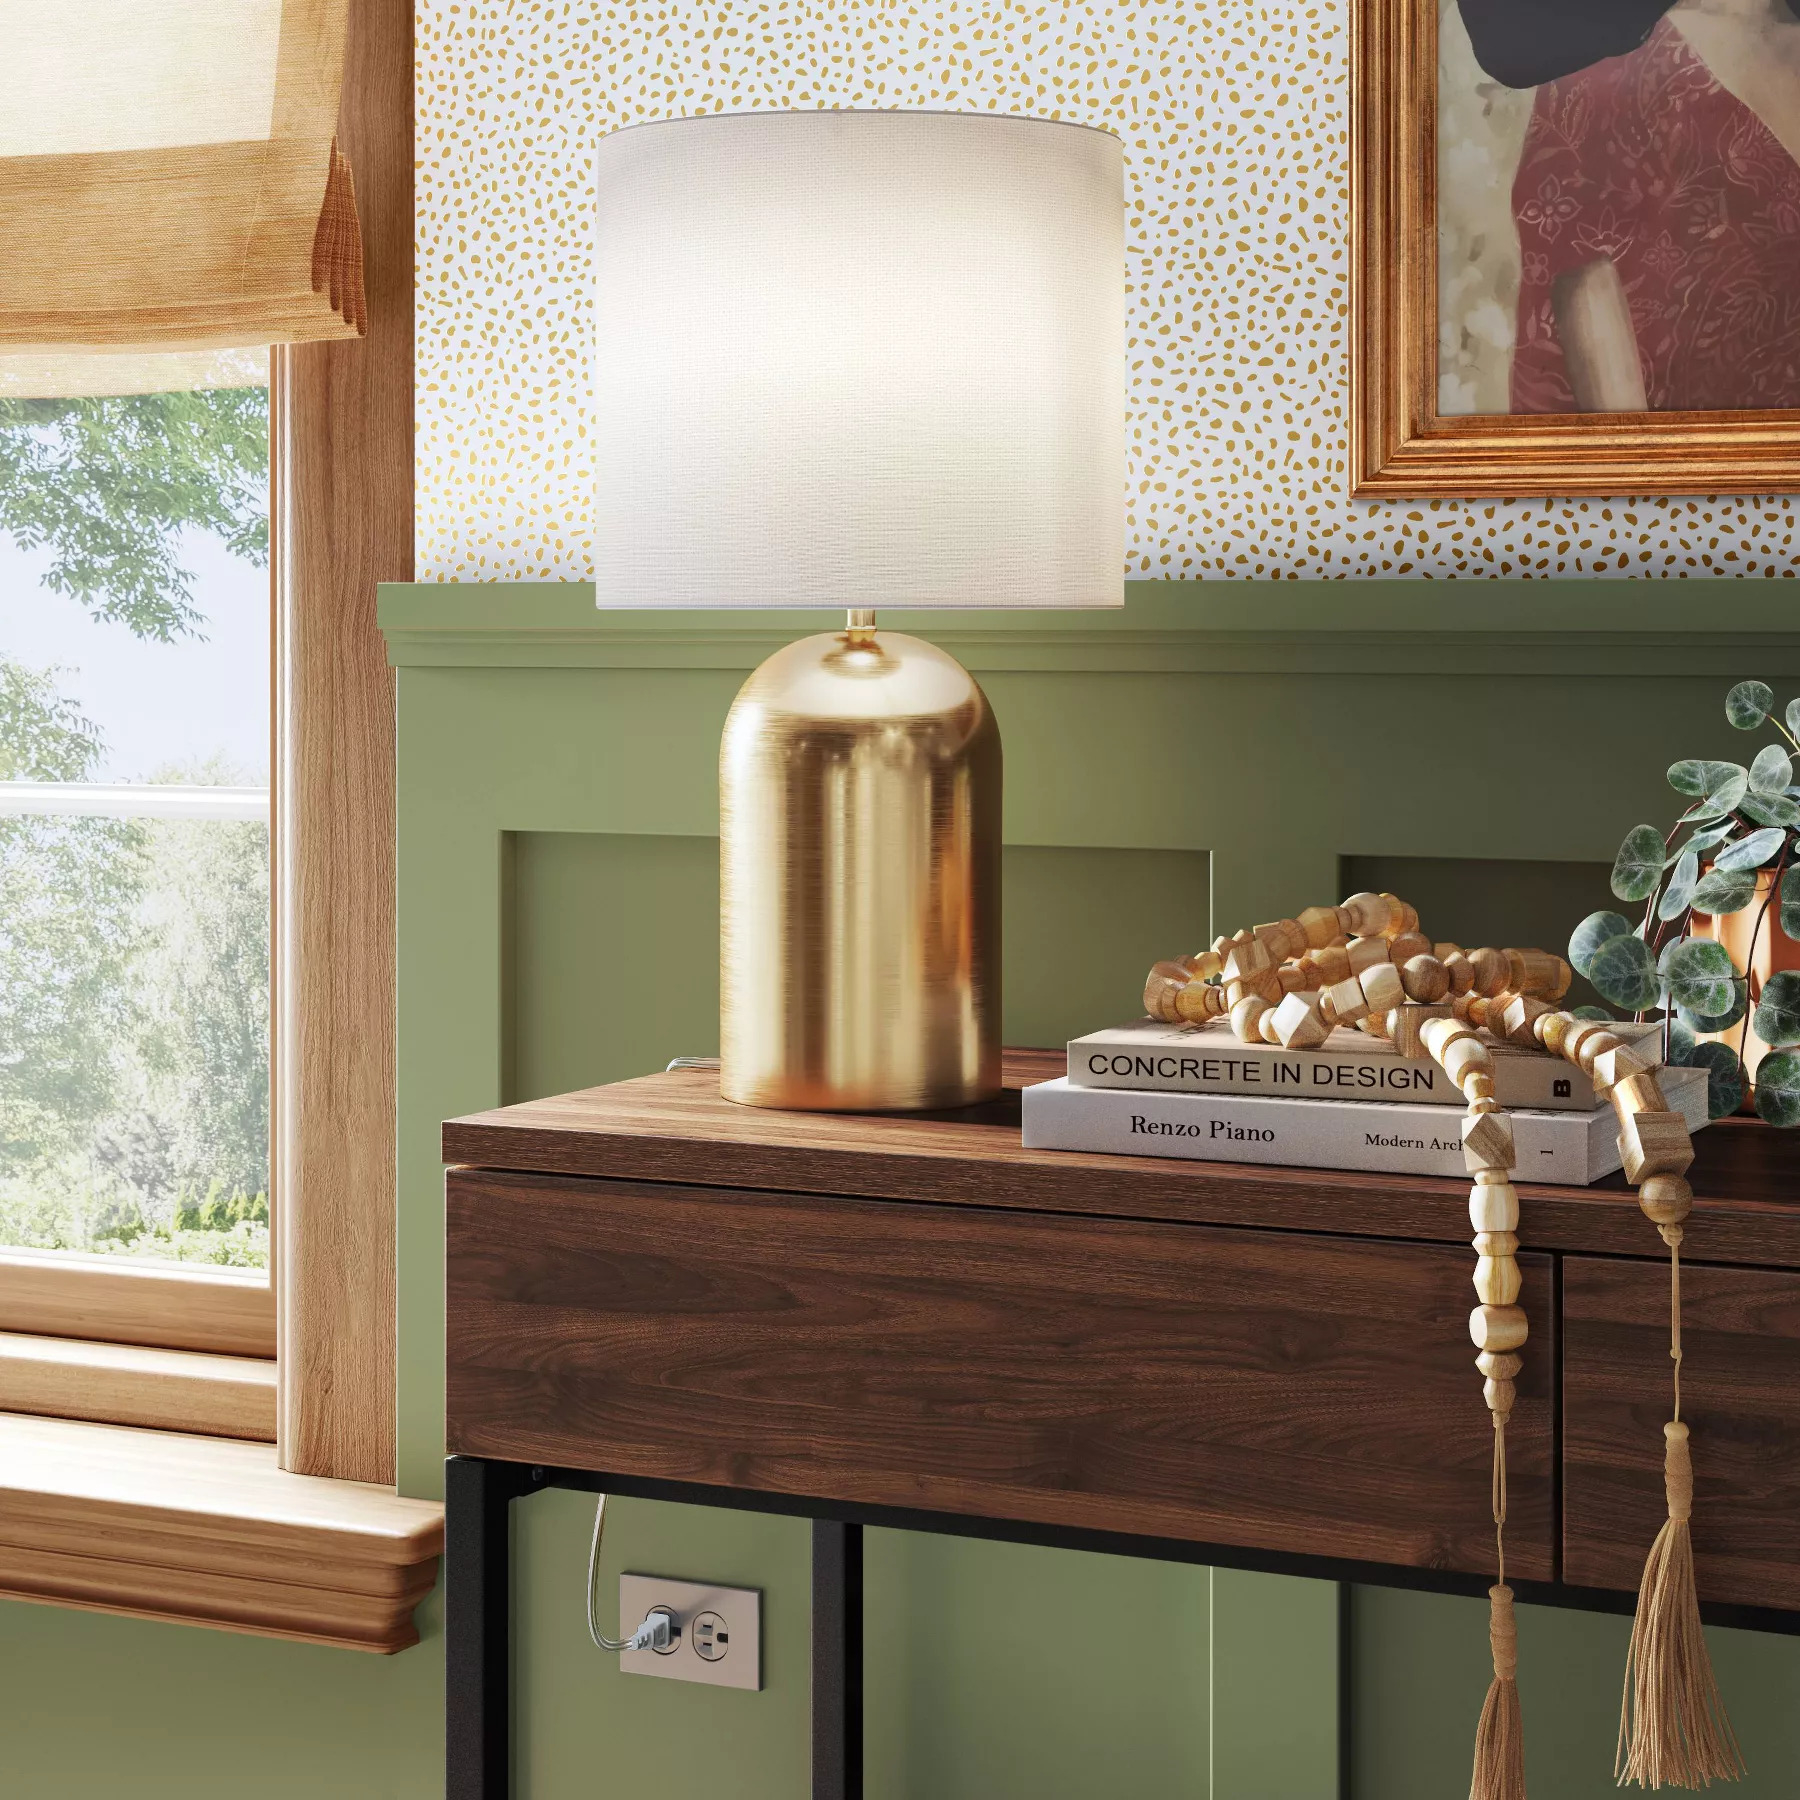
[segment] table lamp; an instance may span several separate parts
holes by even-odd
[[[721,1090],[728,1099],[758,1106],[869,1111],[957,1108],[999,1091],[1001,742],[983,691],[954,658],[920,638],[876,628],[874,608],[1061,607],[1123,603],[1124,290],[1122,145],[1107,131],[1020,117],[887,110],[707,115],[619,129],[598,144],[593,408],[596,591],[601,607],[827,607],[848,613],[846,628],[792,642],[751,674],[727,716],[721,751]]]

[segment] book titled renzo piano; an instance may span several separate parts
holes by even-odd
[[[1226,1019],[1199,1025],[1173,1025],[1146,1018],[1068,1042],[1068,1081],[1077,1087],[1338,1100],[1366,1100],[1462,1106],[1463,1096],[1430,1057],[1402,1058],[1388,1042],[1351,1027],[1337,1027],[1321,1048],[1304,1050],[1239,1042]],[[1588,1112],[1601,1104],[1590,1079],[1562,1058],[1494,1040],[1495,1096],[1502,1106]],[[1621,1021],[1609,1027],[1651,1066],[1661,1063],[1661,1025]]]
[[[1078,1087],[1063,1078],[1025,1088],[1022,1097],[1023,1145],[1028,1148],[1421,1175],[1465,1176],[1460,1115],[1435,1104],[1110,1090]],[[1619,1168],[1618,1125],[1610,1104],[1583,1113],[1510,1107],[1519,1180],[1586,1186]],[[1669,1103],[1695,1131],[1707,1123],[1707,1071],[1684,1067],[1665,1070],[1660,1080]]]

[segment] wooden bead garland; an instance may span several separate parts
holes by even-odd
[[[1144,1007],[1154,1019],[1198,1023],[1228,1015],[1239,1040],[1313,1049],[1339,1024],[1391,1039],[1403,1055],[1429,1054],[1464,1097],[1463,1143],[1476,1262],[1470,1332],[1493,1428],[1492,1506],[1498,1570],[1489,1598],[1494,1674],[1478,1727],[1471,1800],[1523,1800],[1525,1791],[1512,1590],[1505,1582],[1506,1434],[1529,1333],[1518,1260],[1519,1197],[1510,1177],[1517,1163],[1511,1123],[1494,1098],[1492,1037],[1559,1055],[1589,1076],[1615,1113],[1625,1173],[1670,1250],[1675,1412],[1664,1433],[1669,1516],[1647,1562],[1630,1649],[1615,1775],[1620,1782],[1691,1787],[1743,1775],[1742,1761],[1714,1681],[1700,1628],[1689,1537],[1692,1479],[1687,1427],[1680,1419],[1680,1245],[1693,1194],[1683,1176],[1694,1158],[1686,1121],[1667,1104],[1652,1069],[1604,1024],[1556,1007],[1573,978],[1568,962],[1544,951],[1432,945],[1419,933],[1417,912],[1392,894],[1361,894],[1217,940],[1208,952],[1155,965],[1145,986]]]

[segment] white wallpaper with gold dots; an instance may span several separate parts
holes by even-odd
[[[1138,578],[1786,574],[1796,566],[1795,509],[1786,499],[1354,504],[1347,499],[1347,11],[1343,0],[1138,0],[1113,6],[990,0],[765,0],[764,4],[566,0],[420,0],[417,15],[417,537],[421,580],[576,579],[589,574],[585,270],[593,144],[612,127],[641,119],[758,107],[905,106],[1026,112],[1111,126],[1127,143],[1130,386],[1128,572]]]

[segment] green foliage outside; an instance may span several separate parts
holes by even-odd
[[[266,1267],[268,1239],[268,828],[257,822],[26,817],[0,817],[0,1243]],[[48,585],[137,636],[167,642],[203,627],[176,551],[180,531],[201,526],[253,561],[267,558],[266,396],[258,389],[95,400],[0,402],[0,532],[51,553]],[[92,780],[103,747],[99,730],[55,684],[55,671],[32,671],[0,655],[0,780]],[[218,763],[158,773],[155,780],[237,785],[244,776]]]

